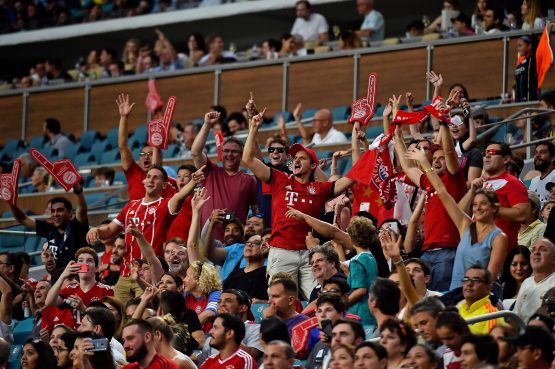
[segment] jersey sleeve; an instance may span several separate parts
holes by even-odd
[[[216,314],[218,314],[217,306],[221,295],[221,291],[217,290],[216,290],[214,291],[213,291],[209,294],[207,306],[206,305],[205,311],[212,311]]]
[[[527,203],[529,200],[526,187],[523,183],[518,180],[509,182],[511,187],[509,191],[507,191],[507,198],[511,207],[523,203]]]
[[[123,228],[125,228],[126,215],[130,206],[131,202],[128,202],[120,212],[117,216],[117,217],[113,219],[113,222],[117,224],[119,226]]]

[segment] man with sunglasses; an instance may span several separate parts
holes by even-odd
[[[479,265],[472,265],[466,272],[462,280],[464,301],[458,305],[459,314],[465,319],[481,315],[498,311],[494,304],[490,301],[490,291],[493,283],[491,273],[486,269]],[[498,324],[504,324],[504,320],[499,318],[468,325],[472,334],[488,334],[492,327]]]
[[[214,125],[220,121],[220,112],[212,111],[205,114],[204,123],[193,143],[191,153],[195,167],[199,168],[206,165],[204,186],[210,196],[201,213],[201,226],[210,218],[213,209],[224,209],[245,223],[250,207],[254,213],[258,213],[258,204],[256,196],[256,181],[254,177],[240,170],[241,158],[243,151],[243,143],[235,137],[227,137],[222,146],[222,166],[220,167],[210,160],[204,152],[208,135]],[[216,227],[216,239],[222,239],[223,233],[222,227]]]
[[[474,195],[475,190],[481,186],[480,183],[483,182],[483,187],[493,189],[498,197],[500,206],[496,221],[496,225],[507,235],[509,242],[509,249],[517,245],[518,232],[520,228],[520,223],[525,222],[530,210],[530,206],[527,189],[521,181],[507,172],[507,168],[511,160],[512,153],[510,147],[504,143],[490,143],[484,152],[484,173],[481,179],[477,179],[472,183],[476,183],[480,186],[472,186],[468,192],[459,204],[463,208],[468,208],[470,202]]]
[[[134,160],[133,153],[128,145],[128,117],[132,110],[135,103],[131,103],[128,95],[124,94],[120,94],[116,101],[120,117],[118,133],[118,149],[120,153],[122,169],[124,172],[128,186],[128,192],[129,200],[137,200],[142,199],[145,195],[145,188],[143,182],[146,178],[148,170],[155,165],[161,165],[162,161],[162,156],[159,150],[146,145],[140,150],[138,163]],[[165,198],[173,196],[176,192],[176,181],[172,178],[168,178],[169,185],[164,188],[161,196]]]

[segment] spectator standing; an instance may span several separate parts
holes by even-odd
[[[297,17],[291,30],[290,34],[298,34],[303,37],[305,42],[312,41],[319,41],[326,42],[329,38],[328,32],[329,28],[325,17],[320,14],[312,12],[312,6],[308,0],[301,0],[296,2],[296,13]]]
[[[203,125],[192,145],[191,152],[195,167],[206,165],[206,178],[204,185],[210,195],[210,199],[202,209],[201,224],[205,223],[210,217],[212,209],[224,209],[245,223],[249,207],[252,208],[253,213],[258,213],[258,208],[256,196],[256,180],[251,176],[240,170],[241,158],[243,151],[243,143],[237,139],[232,137],[226,139],[222,147],[223,166],[219,167],[209,159],[203,151],[210,131],[219,120],[221,114],[213,111],[206,114]],[[221,230],[216,230],[216,239],[221,239]]]
[[[198,314],[199,320],[203,326],[203,330],[207,332],[211,329],[214,318],[217,314],[217,306],[221,293],[222,287],[218,272],[212,265],[201,261],[196,261],[191,263],[188,269],[184,284],[184,294],[186,307],[194,311]]]
[[[53,118],[46,118],[43,128],[43,132],[48,141],[45,143],[45,147],[50,147],[56,149],[59,157],[64,157],[65,150],[70,144],[71,146],[71,142],[61,131],[61,124],[57,119]]]
[[[210,357],[202,364],[201,369],[219,369],[224,365],[235,368],[256,369],[258,368],[257,364],[249,354],[239,347],[245,335],[245,327],[243,322],[238,318],[230,314],[225,313],[218,315],[210,332],[211,342],[210,346],[219,350],[219,353]]]
[[[541,299],[549,289],[555,286],[555,244],[551,241],[545,238],[539,240],[532,246],[530,263],[532,268],[532,275],[523,282],[519,291],[515,308],[515,312],[520,316],[523,321],[527,322],[541,305]]]
[[[369,41],[380,41],[384,39],[385,29],[385,23],[383,15],[378,11],[374,9],[374,0],[357,0],[356,4],[358,13],[364,16],[364,20],[357,34],[361,37],[367,37]]]
[[[534,156],[534,169],[540,173],[531,179],[529,190],[533,191],[538,195],[542,205],[543,205],[549,200],[549,192],[546,188],[546,185],[551,182],[555,182],[555,145],[551,142],[543,142],[536,145]]]
[[[517,41],[517,48],[518,56],[517,65],[515,71],[515,102],[523,102],[534,101],[538,99],[538,79],[536,65],[536,57],[535,46],[534,48],[532,37],[528,35],[522,35]]]
[[[183,240],[187,240],[189,236],[189,230],[191,226],[192,212],[192,204],[191,206],[192,195],[186,196],[186,198],[179,212],[173,221],[167,232],[167,239],[178,237]],[[197,171],[193,165],[182,165],[177,170],[177,174],[176,183],[178,191],[179,191],[191,181],[193,173]]]

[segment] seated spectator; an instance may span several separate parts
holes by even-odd
[[[376,323],[376,327],[374,327],[378,332],[383,322],[390,318],[395,319],[399,312],[400,290],[396,283],[388,279],[377,277],[371,285],[369,292],[368,304],[370,311],[375,318]]]
[[[171,127],[171,134],[174,142],[178,145],[179,149],[177,156],[181,157],[186,155],[190,155],[190,151],[195,138],[199,131],[200,127],[192,122],[188,122],[181,130],[177,126]]]
[[[439,314],[443,311],[444,307],[439,299],[432,297],[428,297],[411,306],[410,314],[411,312],[412,325],[419,333],[420,337],[424,340],[427,346],[433,349],[438,356],[441,357],[445,351],[445,347],[439,338],[436,328],[436,324]]]
[[[388,355],[386,350],[380,345],[374,342],[370,342],[366,341],[358,344],[355,349],[354,363],[354,367],[358,368],[375,369],[386,369],[388,366]]]
[[[305,128],[300,128],[301,124],[300,120],[296,121],[303,139],[304,144],[308,144],[311,143],[316,145],[347,142],[346,135],[333,127],[333,117],[331,111],[327,109],[322,109],[316,112],[312,120],[313,135],[311,140]]]
[[[508,310],[513,310],[521,285],[532,273],[532,269],[530,263],[530,251],[527,247],[519,245],[510,250],[505,260],[501,279],[503,290],[503,306]]]
[[[294,369],[293,364],[295,360],[295,354],[291,346],[287,342],[281,341],[270,341],[266,346],[264,354],[264,365],[266,368],[287,369]]]
[[[44,123],[43,128],[43,132],[45,136],[49,140],[45,143],[45,147],[51,147],[57,150],[58,157],[64,157],[65,150],[70,144],[71,146],[71,141],[62,133],[61,128],[61,124],[57,119],[53,118],[47,118]]]
[[[425,26],[424,24],[421,20],[417,19],[412,21],[406,26],[406,28],[405,37],[409,39],[414,38],[418,38],[424,35]]]
[[[236,62],[237,58],[233,51],[224,51],[224,42],[222,37],[215,34],[213,34],[207,37],[208,53],[201,58],[198,62],[198,66],[205,66],[209,65],[229,63]]]
[[[452,27],[452,19],[460,14],[460,5],[458,0],[447,0],[443,2],[442,14],[433,20],[430,24],[426,29],[427,34],[428,33],[445,31]],[[446,12],[447,17],[443,17]]]
[[[467,16],[462,13],[459,13],[456,17],[451,19],[453,26],[454,31],[456,32],[457,36],[467,36],[474,35],[474,31],[471,26],[471,19]]]
[[[158,36],[155,46],[155,50],[158,56],[159,60],[159,65],[151,70],[154,72],[175,71],[173,70],[183,69],[183,63],[179,58],[177,53],[173,45],[159,29],[154,29]]]
[[[105,187],[113,185],[114,178],[115,176],[115,172],[112,168],[108,167],[101,167],[94,170],[94,174],[95,186],[98,187]]]
[[[324,282],[332,278],[339,278],[346,280],[345,274],[340,270],[339,257],[336,251],[329,245],[319,245],[309,249],[309,262],[311,266],[313,276],[317,282],[316,286],[313,290],[310,295],[309,301],[314,302],[317,298],[323,288]],[[305,310],[307,312],[315,307],[312,302]]]
[[[296,13],[297,17],[291,30],[291,34],[298,34],[303,37],[304,41],[320,41],[324,42],[328,40],[329,37],[328,32],[329,27],[325,18],[325,17],[320,14],[312,12],[312,6],[309,1],[303,0],[299,0],[296,4]]]
[[[441,368],[441,362],[438,355],[428,346],[420,343],[413,346],[408,353],[406,357],[406,364],[410,367],[417,367],[420,369],[436,369]]]
[[[501,32],[506,30],[506,26],[503,25],[504,13],[503,8],[496,6],[490,5],[489,2],[485,9],[484,14],[484,20],[483,24],[484,28],[484,34],[492,34]]]
[[[124,74],[135,74],[135,66],[139,55],[140,45],[140,41],[135,38],[131,38],[127,40],[123,51],[121,60],[124,64]]]
[[[22,350],[21,368],[30,369],[47,369],[56,367],[56,359],[53,350],[48,344],[42,341],[31,338],[24,343]]]
[[[49,59],[46,63],[45,67],[47,83],[50,84],[56,84],[73,81],[73,79],[67,72],[62,69],[62,62],[58,59]]]
[[[159,59],[155,52],[150,50],[146,50],[148,51],[142,52],[137,61],[136,70],[136,74],[151,73],[157,67],[159,63]]]
[[[19,182],[21,183],[30,181],[32,175],[33,175],[34,171],[38,166],[37,162],[27,151],[18,156],[21,162],[20,165],[20,178]],[[46,140],[46,137],[43,139]]]
[[[385,29],[385,23],[383,15],[378,11],[374,9],[374,0],[357,0],[357,10],[359,14],[364,16],[364,20],[361,26],[359,31],[356,31],[357,35],[361,37],[366,37],[370,42],[375,41],[380,41],[384,39]]]
[[[302,37],[286,33],[281,38],[281,48],[279,52],[279,57],[281,58],[297,56],[307,56],[307,51],[303,48],[303,44]]]
[[[474,368],[478,365],[485,364],[494,365],[498,365],[498,356],[499,352],[497,343],[491,335],[487,334],[479,335],[469,334],[462,338],[461,355],[462,362],[460,367],[465,368]]]
[[[470,332],[465,320],[455,310],[449,310],[439,314],[436,324],[437,333],[439,338],[446,347],[442,357],[445,368],[460,368],[460,364],[462,360],[461,355],[462,338]]]
[[[260,59],[267,60],[274,60],[279,58],[279,51],[281,46],[279,42],[277,40],[273,39],[266,39],[268,40],[264,40],[261,46],[260,55]]]
[[[110,78],[116,78],[124,75],[124,65],[122,61],[116,60],[112,60],[109,64],[107,70],[107,76]]]
[[[507,337],[506,341],[510,343],[515,344],[518,348],[516,355],[518,362],[519,369],[549,369],[554,358],[553,350],[554,342],[552,334],[544,328],[527,326],[525,331],[517,336]]]
[[[349,30],[341,32],[339,39],[339,46],[341,50],[345,50],[362,48],[363,46],[362,42],[360,38],[356,33],[356,32]]]
[[[402,322],[399,322],[394,319],[386,319],[380,327],[380,332],[381,336],[380,343],[386,350],[388,353],[388,369],[392,369],[399,368],[409,350],[416,344],[416,335],[411,327]]]
[[[549,218],[551,211],[555,206],[555,199],[554,200],[550,200],[544,204],[543,209],[542,207],[541,216],[543,221],[547,226],[547,221]],[[553,191],[554,195],[555,198],[555,192],[555,191]],[[555,186],[550,186],[551,188],[555,187]]]
[[[514,336],[517,334],[517,330],[513,327],[504,323],[503,325],[497,325],[491,329],[489,334],[496,340],[498,347],[499,354],[498,355],[498,366],[505,369],[517,367],[518,363],[517,365],[515,354],[517,350],[516,345],[507,342],[504,338]]]
[[[48,172],[42,167],[37,167],[33,172],[31,179],[31,183],[33,187],[32,193],[36,193],[45,192],[51,190],[51,186],[49,184],[50,180],[50,176]]]
[[[521,13],[523,21],[522,30],[537,29],[543,29],[545,25],[545,21],[541,18],[542,8],[541,0],[523,0],[521,7]]]
[[[217,314],[217,303],[221,294],[222,287],[219,275],[215,268],[210,264],[198,261],[190,264],[185,280],[184,289],[185,302],[186,307],[194,311],[198,314],[200,323],[203,324],[203,330],[206,332],[210,331],[214,318]]]
[[[268,293],[269,297],[269,303],[268,316],[274,315],[282,319],[287,325],[289,336],[291,336],[291,332],[294,326],[308,319],[308,317],[296,311],[298,291],[296,283],[291,280],[285,279],[276,279],[271,282]]]
[[[198,33],[191,33],[188,38],[188,66],[191,67],[198,66],[200,59],[204,56],[206,52],[206,48],[203,36]]]
[[[533,191],[537,194],[542,205],[544,205],[549,199],[550,192],[546,189],[548,184],[555,181],[555,145],[551,142],[543,142],[536,145],[534,153],[534,172],[536,175],[531,178],[531,182],[528,190]],[[530,178],[528,174],[526,177]]]
[[[528,194],[530,205],[529,212],[525,220],[521,225],[518,235],[518,244],[530,248],[539,239],[543,237],[546,226],[539,218],[541,206],[540,200],[537,194],[529,189]]]
[[[492,303],[490,299],[490,292],[493,282],[491,273],[486,269],[479,265],[472,265],[466,272],[462,280],[464,301],[458,305],[458,309],[461,316],[465,319],[476,316],[499,311]],[[476,323],[469,325],[470,332],[477,334],[487,334],[495,324],[500,324],[505,321],[501,318]]]
[[[231,112],[227,117],[225,123],[227,125],[229,133],[229,137],[235,135],[238,131],[242,131],[248,128],[248,124],[246,119],[244,115],[242,113],[238,112]]]
[[[91,331],[77,333],[73,349],[70,353],[70,356],[73,362],[73,368],[107,369],[116,369],[116,364],[112,356],[112,350],[103,350],[92,352],[92,356],[90,350],[94,348],[92,340],[102,338],[100,335]]]

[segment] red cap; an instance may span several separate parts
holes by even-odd
[[[302,151],[306,151],[308,154],[312,159],[313,163],[318,164],[318,158],[314,151],[312,149],[306,148],[303,145],[299,144],[293,144],[289,149],[289,153],[293,158],[297,152]]]

